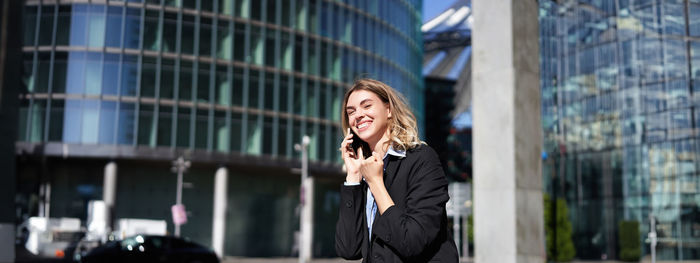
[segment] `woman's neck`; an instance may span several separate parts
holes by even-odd
[[[384,147],[386,142],[389,141],[390,135],[388,131],[383,134],[381,138],[374,143],[368,143],[370,147],[370,149],[374,152],[376,152],[383,156],[383,154],[389,149],[386,147]]]

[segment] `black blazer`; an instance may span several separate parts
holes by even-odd
[[[387,209],[382,216],[377,210],[374,221],[371,239],[368,235],[368,231],[365,208],[368,185],[363,180],[359,186],[341,186],[341,199],[339,217],[336,227],[336,252],[343,258],[350,260],[363,258],[363,262],[458,262],[458,253],[451,232],[448,228],[445,205],[449,198],[446,179],[438,157],[434,150],[426,145],[422,145],[406,152],[405,158],[388,155],[384,179],[384,183],[395,205]]]

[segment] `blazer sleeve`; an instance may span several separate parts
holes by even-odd
[[[336,226],[335,246],[337,254],[341,257],[348,260],[354,260],[362,258],[361,252],[362,244],[364,237],[363,231],[364,223],[363,191],[364,187],[361,185],[345,185],[341,186],[340,197],[340,206],[339,217]]]
[[[381,215],[376,218],[373,229],[373,234],[390,246],[403,258],[410,258],[420,255],[436,238],[442,228],[442,219],[446,203],[449,199],[447,187],[447,181],[436,153],[431,148],[421,151],[418,159],[410,171],[406,207],[391,206]]]

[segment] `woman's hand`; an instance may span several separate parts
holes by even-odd
[[[360,174],[364,177],[366,182],[371,186],[376,184],[377,185],[383,185],[383,161],[379,154],[375,152],[370,156],[366,159],[362,160],[359,168]],[[363,156],[359,148],[358,153],[359,156]]]
[[[348,132],[342,143],[340,148],[347,172],[346,178],[346,182],[351,183],[359,183],[362,177],[359,170],[362,159],[357,157],[352,148],[353,135],[348,127]],[[359,155],[362,156],[361,149]]]

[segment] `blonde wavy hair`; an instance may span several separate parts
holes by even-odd
[[[366,78],[362,78],[356,80],[351,88],[345,93],[341,110],[341,122],[343,129],[344,135],[347,136],[347,131],[350,126],[347,112],[345,108],[348,102],[349,97],[354,91],[363,90],[369,91],[377,95],[383,103],[388,104],[392,114],[388,121],[389,122],[390,138],[385,144],[390,144],[396,150],[409,150],[426,143],[419,139],[416,118],[407,105],[403,96],[385,83],[372,79]]]

